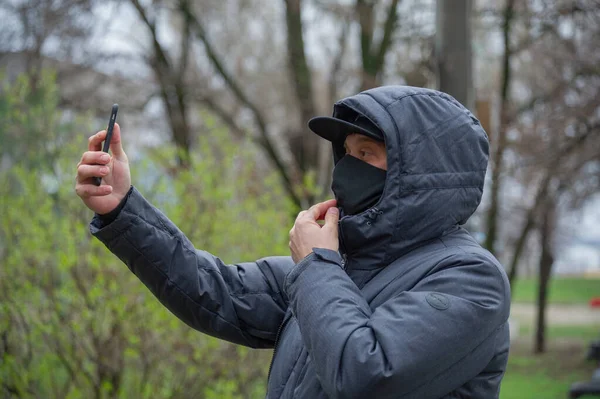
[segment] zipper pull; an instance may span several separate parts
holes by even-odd
[[[371,226],[373,222],[377,220],[377,219],[383,212],[376,208],[372,208],[368,210],[368,211],[365,215],[369,220],[368,222],[367,220],[367,225]]]

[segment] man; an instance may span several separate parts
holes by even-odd
[[[267,398],[497,398],[508,355],[509,284],[499,262],[460,227],[478,207],[481,198],[488,157],[488,139],[476,118],[453,98],[437,91],[401,86],[375,88],[337,102],[332,117],[313,118],[309,128],[332,143],[335,164],[332,187],[336,197],[300,213],[290,233],[291,257],[272,257],[228,267],[208,252],[196,250],[183,233],[130,186],[129,169],[117,126],[111,145],[113,156],[107,161],[99,151],[105,132],[94,134],[78,168],[77,192],[96,215],[91,224],[91,232],[128,265],[132,272],[180,319],[200,331],[236,343],[259,348],[275,347],[268,382]],[[106,185],[98,187],[91,185],[91,176],[102,176]],[[324,226],[315,222],[324,216]]]

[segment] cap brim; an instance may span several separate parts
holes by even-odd
[[[379,141],[382,139],[377,135],[361,127],[346,121],[332,117],[327,117],[324,116],[320,117],[313,117],[308,123],[309,128],[316,134],[325,139],[334,143],[343,142],[348,134],[358,133],[370,137]]]

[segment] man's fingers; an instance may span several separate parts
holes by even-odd
[[[110,155],[101,151],[86,151],[82,156],[80,163],[80,165],[86,164],[89,165],[104,165],[110,162]]]
[[[334,207],[330,207],[327,211],[325,215],[325,223],[322,228],[322,231],[329,233],[333,239],[337,242],[338,236],[338,228],[339,212],[338,208]]]
[[[115,123],[114,126],[112,138],[110,144],[110,149],[112,153],[117,159],[121,159],[125,154],[122,145],[120,127],[118,123]]]
[[[106,185],[96,186],[92,184],[77,184],[75,188],[76,194],[82,198],[86,198],[94,196],[102,196],[110,194],[112,191],[112,186]]]
[[[118,123],[115,123],[112,136],[110,145],[110,149],[113,155],[118,159],[123,159],[125,155],[122,145],[120,127]],[[105,139],[107,133],[105,129],[91,136],[88,141],[88,150],[91,152],[102,151],[102,143]]]
[[[338,208],[334,207],[330,207],[327,211],[325,215],[325,223],[324,227],[333,228],[337,229],[339,217],[339,212]]]
[[[89,137],[88,142],[88,150],[91,151],[101,151],[102,149],[102,143],[104,140],[106,136],[106,130],[102,130],[104,131],[100,131],[93,135]]]
[[[304,211],[299,212],[298,217],[297,215],[296,221],[300,220],[302,218],[306,215],[308,211],[304,210]]]
[[[110,170],[108,166],[102,165],[96,165],[80,164],[77,169],[78,181],[82,182],[91,177],[103,177],[107,175]]]
[[[325,214],[328,209],[336,206],[336,199],[331,199],[326,201],[325,201],[312,206],[306,213],[303,217],[308,217],[315,221],[317,220],[321,220]]]

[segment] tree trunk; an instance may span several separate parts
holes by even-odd
[[[544,198],[547,194],[550,180],[554,173],[555,168],[547,169],[546,173],[539,186],[531,208],[528,210],[526,220],[518,240],[517,241],[508,273],[509,282],[511,287],[511,292],[514,292],[514,288],[515,288],[519,262],[520,258],[529,234],[535,223],[536,214],[538,213],[539,208],[543,203]]]
[[[378,86],[377,72],[376,71],[375,73],[373,68],[369,68],[371,69],[364,69],[361,73],[361,84],[360,91],[364,91]]]
[[[376,30],[375,15],[375,8],[376,2],[367,0],[357,0],[355,10],[360,26],[360,37],[362,66],[360,90],[363,91],[375,87],[379,85],[379,76],[383,69],[386,54],[391,46],[393,34],[397,26],[397,11],[399,0],[392,0],[388,9],[381,39],[379,43],[375,43],[375,34]]]
[[[534,204],[528,211],[527,218],[520,235],[517,241],[510,265],[508,276],[509,282],[511,289],[511,295],[514,290],[516,283],[516,279],[518,268],[519,261],[521,257],[524,247],[530,232],[534,224],[534,216],[536,208]]]
[[[495,143],[492,139],[492,143],[495,148],[494,154],[492,160],[492,167],[490,205],[487,215],[487,230],[486,239],[484,245],[490,252],[496,254],[496,242],[498,227],[497,222],[500,205],[501,181],[502,177],[504,153],[507,145],[506,140],[506,132],[508,125],[508,104],[510,91],[511,77],[511,65],[512,51],[510,41],[514,11],[514,0],[507,0],[504,12],[503,34],[504,42],[504,52],[502,66],[502,73],[500,115],[500,126],[497,133]]]
[[[436,37],[437,79],[439,89],[451,95],[470,110],[474,110],[473,86],[472,72],[471,29],[472,0],[438,0],[436,14]]]
[[[286,19],[288,63],[292,84],[300,110],[300,124],[294,133],[295,137],[291,139],[291,149],[302,173],[306,173],[317,168],[319,159],[318,154],[318,137],[313,134],[309,134],[307,130],[307,123],[315,114],[312,86],[312,75],[306,59],[303,36],[302,15],[302,0],[285,0],[286,8]]]
[[[548,287],[551,275],[552,267],[554,262],[553,249],[553,235],[555,220],[556,205],[553,200],[549,198],[545,205],[542,217],[541,236],[541,242],[542,246],[539,264],[539,276],[537,302],[537,312],[536,329],[534,347],[534,353],[539,354],[544,353],[546,349],[546,327],[546,318],[545,318],[548,293]]]
[[[178,130],[172,132],[179,150],[178,157],[179,165],[184,168],[188,168],[191,163],[190,153],[192,144],[191,136],[192,136],[187,114],[187,102],[185,98],[185,90],[183,84],[177,84],[174,88],[176,95],[176,123],[173,127]]]
[[[153,65],[155,71],[155,75],[160,86],[160,92],[164,103],[172,133],[172,138],[177,150],[177,156],[178,166],[182,168],[188,168],[190,164],[191,130],[187,121],[185,103],[183,89],[174,85],[171,78],[171,70],[166,66],[157,65],[158,61]]]

